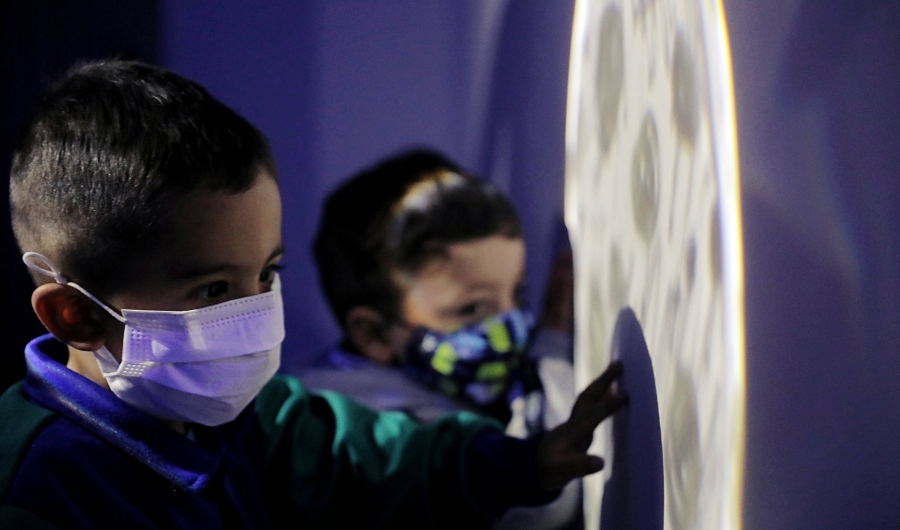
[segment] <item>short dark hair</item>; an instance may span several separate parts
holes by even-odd
[[[393,277],[394,272],[416,272],[429,260],[444,253],[448,245],[494,235],[521,237],[521,227],[514,207],[501,191],[489,182],[465,173],[458,165],[436,151],[425,149],[414,149],[383,160],[352,177],[330,194],[326,202],[313,249],[321,284],[333,313],[343,328],[349,309],[360,305],[372,307],[390,319],[399,319],[400,289]]]
[[[158,243],[168,226],[167,208],[187,194],[198,189],[239,193],[250,188],[261,170],[277,179],[275,163],[266,137],[249,122],[211,96],[201,85],[163,69],[133,61],[105,60],[76,66],[42,97],[14,152],[10,184],[11,217],[16,238],[22,251],[37,251],[53,257],[64,274],[102,293],[113,292],[128,281],[128,266]]]

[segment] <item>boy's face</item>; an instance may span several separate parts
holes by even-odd
[[[477,322],[495,314],[513,309],[520,305],[525,262],[525,247],[522,239],[495,235],[479,239],[448,245],[445,256],[432,259],[418,273],[401,278],[402,290],[401,310],[407,323],[414,326],[424,326],[439,332],[449,332],[459,327]]]
[[[115,308],[179,311],[201,308],[234,299],[255,295],[269,290],[283,252],[280,197],[277,182],[266,173],[260,173],[251,189],[239,194],[202,190],[193,192],[173,207],[171,223],[164,240],[136,269],[129,287],[109,297],[107,301]],[[106,337],[106,346],[116,358],[120,360],[124,328],[119,322],[112,322]]]

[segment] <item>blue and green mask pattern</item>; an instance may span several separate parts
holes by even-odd
[[[489,318],[476,324],[448,333],[441,333],[425,328],[415,330],[408,346],[407,355],[407,371],[416,379],[427,386],[452,398],[464,400],[480,408],[507,408],[518,396],[529,396],[542,391],[535,364],[526,354],[534,327],[534,318],[522,309],[515,309]]]

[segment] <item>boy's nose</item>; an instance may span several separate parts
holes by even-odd
[[[271,284],[256,281],[248,282],[243,282],[235,288],[233,297],[236,299],[250,297],[271,291]]]
[[[499,306],[499,312],[504,312],[509,311],[518,307],[517,298],[514,293],[510,293],[503,297]]]

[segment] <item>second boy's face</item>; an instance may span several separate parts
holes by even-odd
[[[173,208],[172,223],[164,242],[135,270],[134,279],[128,288],[109,298],[108,302],[117,308],[177,311],[196,309],[239,298],[255,295],[269,290],[283,252],[281,233],[281,205],[277,182],[262,172],[248,191],[238,194],[202,190],[194,192]],[[120,356],[124,328],[119,326],[111,330],[106,344],[115,357]]]
[[[403,287],[402,312],[407,323],[416,326],[424,326],[436,331],[449,332],[459,327],[477,322],[495,314],[513,309],[520,305],[525,262],[525,247],[522,239],[496,235],[489,237],[448,245],[446,257],[432,259],[418,274],[401,279]]]

